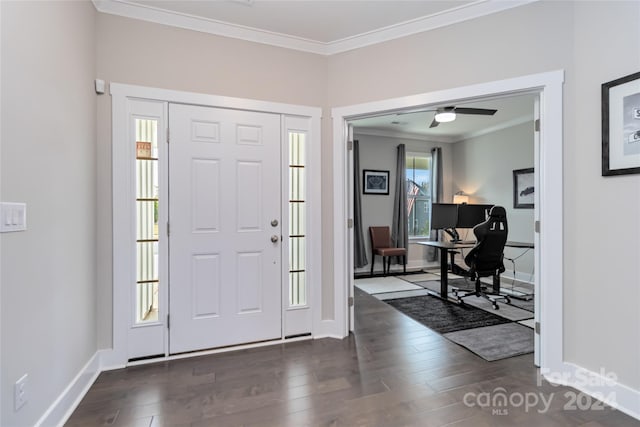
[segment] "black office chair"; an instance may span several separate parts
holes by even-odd
[[[509,297],[499,293],[499,275],[506,270],[503,263],[503,255],[508,233],[508,228],[505,209],[500,206],[493,206],[490,211],[488,220],[475,226],[473,231],[477,241],[475,245],[464,258],[466,264],[470,268],[468,272],[470,278],[475,281],[475,291],[466,292],[456,289],[452,290],[459,302],[463,304],[463,298],[474,295],[485,298],[491,302],[495,310],[499,309],[496,300],[504,300],[509,303]],[[493,277],[493,292],[488,292],[480,281],[480,277]]]

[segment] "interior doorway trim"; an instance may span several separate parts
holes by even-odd
[[[563,219],[563,109],[563,95],[564,71],[558,70],[497,81],[349,106],[332,109],[333,129],[333,204],[334,240],[333,253],[336,325],[341,328],[340,334],[345,337],[349,332],[349,314],[348,298],[353,278],[351,231],[347,226],[349,217],[349,188],[347,138],[348,120],[366,116],[384,114],[409,108],[416,108],[445,103],[456,103],[482,97],[507,95],[537,91],[540,95],[540,150],[539,154],[540,206],[536,210],[540,224],[539,241],[540,267],[537,273],[540,286],[540,325],[555,325],[560,327],[542,327],[540,341],[540,366],[549,372],[563,372],[563,366]]]
[[[113,307],[112,315],[113,335],[112,348],[101,351],[101,365],[109,369],[126,366],[128,362],[128,330],[131,324],[128,292],[128,286],[135,281],[135,274],[127,247],[135,238],[135,228],[132,224],[131,212],[134,212],[130,195],[133,183],[130,170],[131,153],[135,150],[126,144],[128,136],[129,103],[133,100],[206,106],[228,109],[280,114],[280,128],[284,131],[288,130],[287,118],[308,119],[310,143],[308,147],[308,200],[309,215],[307,219],[309,241],[307,245],[307,272],[309,280],[309,303],[312,308],[311,334],[315,337],[322,326],[321,311],[322,284],[321,209],[321,170],[320,166],[321,148],[321,108],[189,92],[116,83],[110,83],[112,122],[112,166],[111,171],[113,227],[112,239]],[[289,280],[283,280],[283,285]]]

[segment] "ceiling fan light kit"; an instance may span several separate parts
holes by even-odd
[[[429,127],[432,128],[437,126],[441,123],[450,122],[456,119],[457,114],[482,115],[486,115],[488,116],[493,115],[498,111],[494,109],[472,108],[449,106],[450,107],[438,108],[433,120]]]
[[[438,112],[434,117],[437,122],[442,123],[450,122],[455,120],[456,118],[456,113],[455,113],[451,111],[445,111],[443,112]]]

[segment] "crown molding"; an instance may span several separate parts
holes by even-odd
[[[375,136],[389,138],[397,138],[422,141],[423,142],[446,143],[446,144],[458,142],[461,139],[449,136],[442,136],[428,135],[404,132],[393,131],[366,127],[358,127],[354,129],[354,133],[360,135]]]
[[[477,131],[463,134],[464,135],[429,135],[388,130],[376,128],[362,127],[358,127],[354,129],[354,133],[358,134],[391,138],[399,138],[440,143],[451,144],[467,140],[496,132],[526,123],[533,122],[533,116],[525,115],[493,126],[487,127]]]
[[[533,123],[534,118],[533,115],[526,115],[524,116],[520,116],[508,121],[503,122],[494,126],[487,127],[477,131],[464,134],[459,137],[455,142],[458,142],[474,138],[493,133],[509,128],[523,124],[528,123]]]
[[[532,3],[539,0],[513,0],[509,1],[497,0],[478,0],[474,2],[438,13],[421,17],[351,37],[331,42],[326,44],[326,55],[331,55],[388,41],[466,21]]]
[[[96,9],[100,12],[217,35],[328,56],[434,29],[495,13],[534,2],[539,0],[480,0],[439,13],[418,18],[351,37],[327,43],[220,21],[166,10],[161,8],[133,3],[126,0],[92,0]]]

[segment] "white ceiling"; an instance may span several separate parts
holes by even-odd
[[[533,121],[534,115],[534,95],[528,94],[454,104],[458,106],[494,109],[499,110],[492,116],[468,115],[458,114],[455,121],[447,123],[442,123],[433,128],[428,128],[436,113],[432,111],[403,114],[393,114],[350,121],[358,133],[416,138],[439,142],[454,142],[489,133],[516,125]],[[426,109],[434,109],[437,107],[429,107]]]
[[[289,0],[283,1],[259,0],[92,0],[98,11],[235,38],[327,55],[333,54],[433,29],[526,4],[536,0],[310,0]]]

